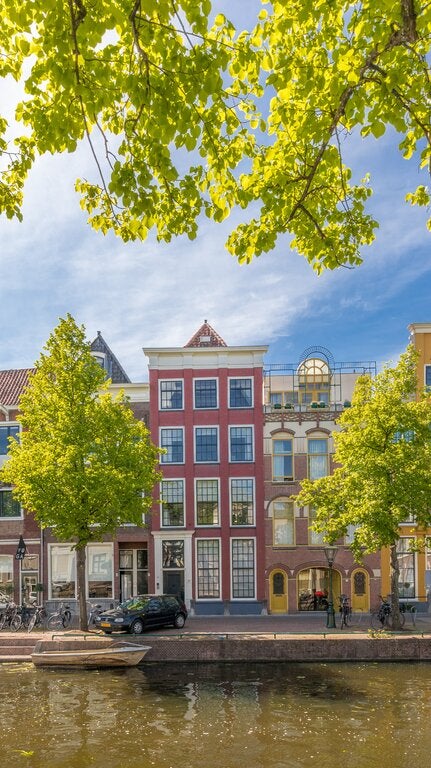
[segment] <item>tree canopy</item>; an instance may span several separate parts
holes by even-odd
[[[0,213],[21,217],[24,181],[38,153],[72,152],[86,136],[95,162],[95,178],[78,180],[76,186],[92,227],[105,232],[112,230],[125,241],[145,238],[151,229],[165,242],[182,233],[194,239],[201,213],[220,222],[236,207],[252,211],[228,238],[228,249],[243,263],[273,248],[281,234],[290,233],[293,246],[318,270],[360,264],[362,246],[373,242],[378,224],[366,208],[371,191],[365,162],[357,179],[343,158],[349,135],[382,137],[389,126],[399,134],[399,148],[404,158],[413,158],[425,174],[431,163],[431,83],[428,63],[431,40],[431,4],[423,0],[273,0],[264,4],[248,31],[238,32],[221,12],[213,18],[210,0],[93,0],[41,1],[26,3],[4,0],[0,13],[0,76],[24,80],[25,94],[16,106],[14,127],[0,117],[0,150],[3,160],[0,184]],[[424,182],[406,196],[412,204],[429,206],[431,196]]]
[[[123,394],[111,398],[103,370],[92,355],[82,327],[78,326],[69,314],[52,333],[21,398],[19,420],[22,426],[18,442],[10,440],[8,460],[0,471],[2,481],[13,486],[13,494],[44,528],[53,527],[58,540],[74,543],[77,554],[81,625],[86,623],[85,562],[85,547],[90,542],[103,540],[106,535],[113,535],[119,526],[125,523],[143,524],[143,515],[151,510],[153,487],[160,477],[157,469],[159,452],[150,442],[148,430],[143,423],[135,418]]]
[[[335,444],[334,460],[337,466],[332,474],[314,481],[304,480],[295,502],[315,508],[315,529],[323,533],[332,544],[347,533],[348,526],[354,526],[353,552],[360,558],[364,552],[374,552],[383,547],[391,547],[392,578],[391,589],[394,601],[398,595],[398,571],[396,547],[400,534],[400,524],[413,518],[421,531],[431,524],[431,393],[421,392],[416,400],[417,383],[416,370],[417,354],[412,346],[401,356],[397,367],[387,367],[373,379],[368,376],[359,377],[355,387],[351,407],[344,410],[338,421],[341,431],[333,433]]]

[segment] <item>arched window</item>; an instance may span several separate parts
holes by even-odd
[[[287,499],[278,499],[272,502],[273,528],[273,543],[274,547],[293,546],[295,542],[294,513],[294,502]]]
[[[292,481],[294,476],[293,467],[293,440],[291,435],[286,435],[282,433],[277,433],[272,440],[272,478],[274,482],[281,482]]]
[[[328,404],[330,400],[330,393],[332,374],[327,361],[316,357],[305,359],[298,367],[298,380],[300,392],[300,399],[302,403],[318,402]]]

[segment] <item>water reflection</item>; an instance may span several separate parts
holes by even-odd
[[[123,768],[169,768],[180,765],[189,768],[287,768],[327,768],[342,764],[343,768],[404,768],[412,763],[427,765],[431,744],[428,722],[431,715],[431,664],[350,664],[182,665],[155,665],[124,671],[72,671],[36,670],[30,665],[4,665],[0,666],[1,687],[0,710],[4,766],[33,768]]]

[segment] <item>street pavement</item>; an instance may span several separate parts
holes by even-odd
[[[183,630],[171,630],[176,633],[180,632],[185,634],[194,633],[212,633],[225,634],[241,632],[259,634],[263,633],[280,634],[315,634],[319,635],[330,633],[367,633],[371,626],[371,614],[353,614],[351,625],[347,628],[340,629],[340,617],[338,613],[335,614],[336,629],[327,629],[327,612],[313,611],[285,615],[233,616],[189,616]],[[410,632],[431,633],[431,615],[427,613],[411,614],[407,612],[403,633]]]

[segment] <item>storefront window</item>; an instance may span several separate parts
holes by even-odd
[[[112,562],[113,556],[112,549],[112,545],[88,545],[87,550],[88,598],[112,598],[113,593],[112,576]]]
[[[75,550],[69,545],[52,545],[50,549],[50,572],[51,576],[50,585],[50,597],[54,599],[75,598],[76,591],[75,587],[76,577]]]
[[[3,592],[5,594],[10,594],[13,589],[13,557],[10,555],[0,555],[0,592]]]

